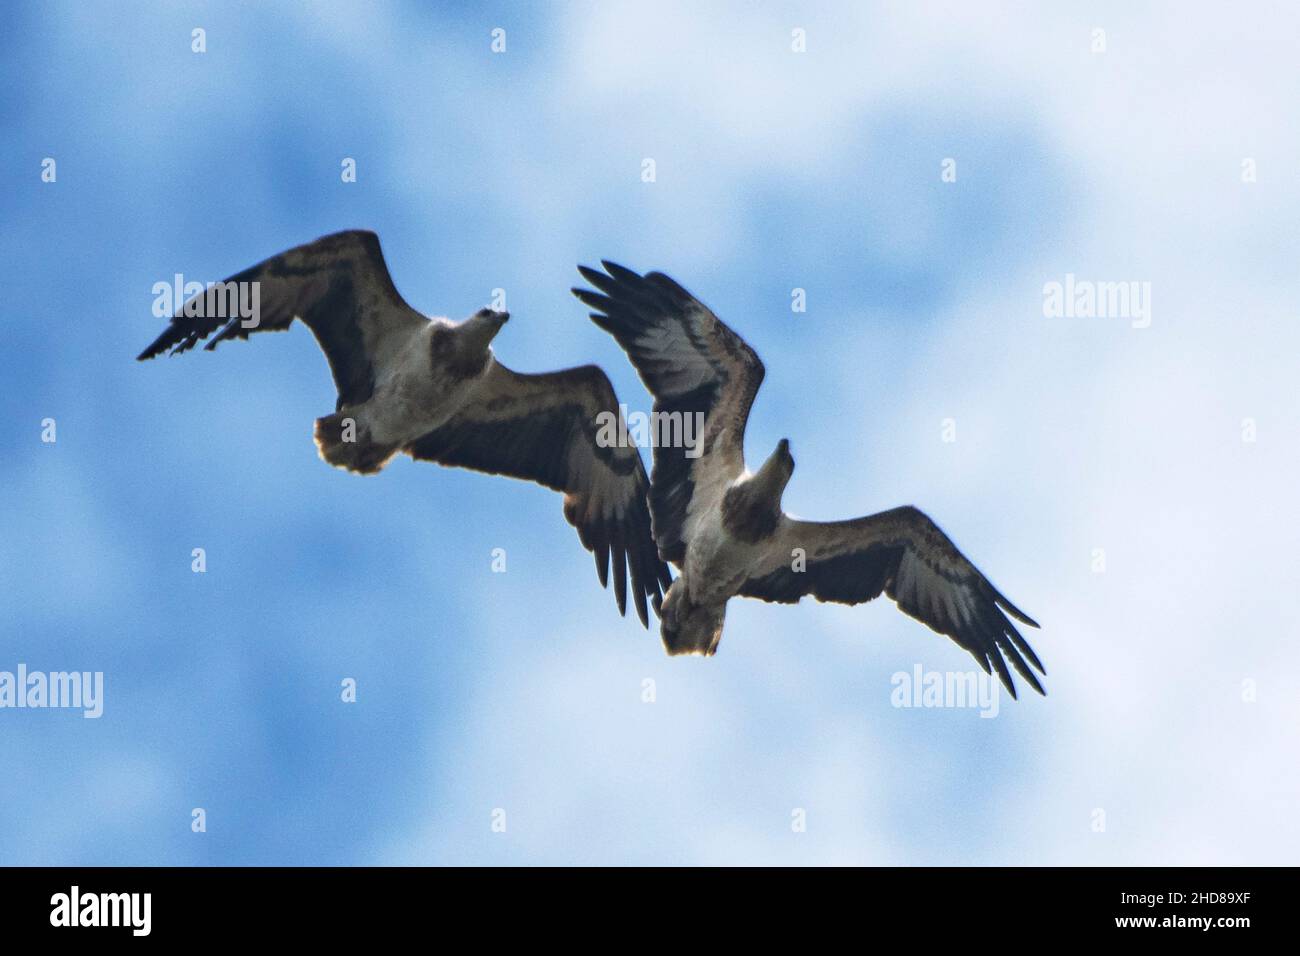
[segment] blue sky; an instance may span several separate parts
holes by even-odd
[[[469,15],[430,5],[19,5],[0,43],[2,265],[0,669],[103,670],[105,714],[0,709],[0,863],[44,864],[657,863],[1194,864],[1296,863],[1300,662],[1294,557],[1300,220],[1294,7],[1098,4],[1086,12],[988,4],[488,5]],[[1032,640],[1048,668],[1047,699],[1002,700],[995,720],[971,710],[892,707],[892,674],[972,669],[968,655],[882,602],[859,608],[733,602],[715,659],[666,659],[655,635],[618,616],[549,491],[402,459],[371,480],[330,469],[315,457],[311,420],[334,407],[328,369],[305,328],[141,366],[132,358],[159,331],[150,288],[176,273],[211,281],[327,231],[377,230],[398,289],[419,310],[460,319],[504,288],[513,318],[495,344],[501,361],[524,372],[600,362],[633,409],[649,400],[620,351],[569,295],[577,263],[606,258],[675,275],[753,343],[769,368],[747,432],[751,462],[789,436],[798,465],[785,505],[806,518],[844,518],[909,502],[926,509],[1004,592],[1044,624]],[[1043,286],[1065,278],[1151,283],[1151,320],[1044,317]],[[491,573],[492,549],[506,548],[508,572]],[[343,158],[357,160],[357,183],[340,182]],[[193,808],[206,809],[207,833],[190,832]],[[357,703],[339,701],[346,677],[358,681]],[[807,312],[791,312],[791,289],[806,289]],[[190,571],[194,547],[206,549],[207,573]]]

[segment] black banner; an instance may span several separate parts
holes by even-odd
[[[1215,868],[1061,869],[605,870],[471,869],[28,868],[0,870],[0,913],[7,938],[83,945],[153,939],[171,943],[285,939],[300,942],[371,938],[399,930],[476,929],[490,936],[530,928],[537,933],[608,926],[621,936],[654,936],[678,921],[716,913],[719,931],[732,937],[769,932],[777,924],[822,930],[842,924],[860,938],[924,929],[925,939],[987,939],[990,931],[1011,941],[1028,931],[1050,932],[1063,939],[1121,938],[1182,944],[1194,937],[1231,945],[1259,930],[1278,932],[1288,924],[1282,912],[1291,902],[1295,880],[1293,870]]]

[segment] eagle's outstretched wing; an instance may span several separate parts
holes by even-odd
[[[753,350],[702,303],[668,276],[655,272],[643,276],[611,262],[602,261],[606,274],[580,265],[581,275],[600,292],[575,288],[572,293],[594,310],[591,316],[597,325],[612,334],[624,349],[654,398],[657,416],[702,416],[701,449],[687,449],[682,442],[655,445],[650,509],[660,557],[680,564],[684,559],[692,515],[713,504],[728,484],[743,471],[743,436],[750,408],[764,375],[764,367]],[[683,420],[660,417],[660,435],[666,431],[686,434]]]
[[[825,523],[786,519],[781,525],[766,559],[740,588],[740,595],[776,602],[795,603],[806,594],[822,601],[859,605],[885,593],[905,612],[968,650],[989,674],[991,663],[1014,698],[1017,692],[1003,656],[1011,661],[1017,672],[1041,695],[1045,691],[1029,665],[1046,675],[1040,660],[1007,615],[1031,627],[1039,626],[1004,597],[925,514],[909,505],[855,520]],[[797,555],[804,557],[803,570],[794,570]]]
[[[376,234],[368,231],[348,231],[333,234],[274,256],[195,295],[181,307],[161,335],[137,357],[143,361],[166,351],[180,354],[215,332],[219,333],[205,346],[209,351],[224,339],[245,338],[253,332],[286,330],[297,317],[310,328],[329,362],[339,394],[338,408],[367,401],[374,387],[374,369],[428,320],[406,304],[397,291],[387,270]],[[241,295],[244,304],[257,304],[256,314],[248,319],[237,312],[232,295]]]
[[[656,611],[671,579],[667,566],[656,555],[647,501],[649,483],[637,448],[606,441],[610,434],[618,436],[619,404],[606,374],[594,365],[546,374],[530,375],[513,372],[495,361],[474,400],[447,423],[423,436],[404,449],[414,458],[534,481],[564,494],[564,516],[576,528],[583,545],[593,552],[601,586],[607,586],[611,559],[613,565],[614,589],[620,613],[626,613],[627,578],[630,574],[634,602],[640,621],[648,626],[647,596]]]

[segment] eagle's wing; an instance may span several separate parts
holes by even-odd
[[[785,520],[766,559],[740,588],[740,595],[791,604],[810,594],[819,600],[857,605],[885,593],[905,612],[969,651],[989,674],[990,660],[1013,697],[1017,694],[1003,655],[1037,692],[1045,693],[1029,664],[1046,674],[1040,660],[1006,615],[1032,627],[1039,626],[1001,594],[925,514],[910,506],[850,521],[827,523]],[[804,558],[803,570],[794,570],[800,556]]]
[[[474,401],[444,425],[422,436],[405,449],[413,458],[530,480],[564,493],[564,516],[576,528],[583,545],[594,554],[601,585],[607,587],[610,558],[613,562],[615,595],[621,613],[626,613],[627,575],[631,577],[634,603],[640,620],[648,626],[647,596],[657,612],[663,592],[672,581],[667,566],[657,558],[647,502],[649,483],[637,448],[608,443],[609,436],[617,437],[620,409],[607,375],[595,365],[531,376],[514,372],[494,361]],[[611,423],[602,435],[602,424]]]
[[[162,334],[137,357],[143,361],[170,349],[171,354],[183,353],[219,329],[218,334],[205,346],[209,351],[226,338],[247,338],[251,332],[285,330],[299,317],[311,330],[328,359],[339,394],[338,408],[366,401],[373,390],[375,366],[383,364],[392,350],[399,349],[408,336],[428,321],[403,301],[390,278],[376,234],[366,230],[336,233],[276,255],[191,297],[178,311]],[[254,326],[232,307],[231,293],[245,282],[244,301],[258,305]]]
[[[660,433],[684,434],[685,416],[703,415],[703,431],[695,437],[703,443],[692,451],[678,441],[675,447],[656,442],[650,501],[654,533],[661,557],[681,564],[691,532],[692,500],[711,501],[744,469],[743,438],[749,411],[764,374],[764,366],[751,348],[693,295],[664,274],[653,272],[643,276],[605,260],[606,274],[580,265],[579,271],[599,292],[575,288],[572,293],[594,310],[591,316],[597,325],[612,334],[623,347],[655,401]]]

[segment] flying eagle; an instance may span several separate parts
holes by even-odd
[[[620,413],[617,398],[604,371],[591,365],[545,374],[520,374],[497,362],[489,346],[509,316],[485,308],[461,323],[428,318],[410,307],[396,291],[374,232],[346,231],[288,250],[193,296],[176,313],[166,330],[137,357],[145,361],[165,351],[181,354],[217,331],[205,348],[258,331],[282,331],[298,317],[310,329],[328,360],[338,392],[336,411],[315,421],[315,440],[322,458],[330,464],[364,474],[378,473],[395,454],[533,481],[564,493],[564,514],[594,558],[601,585],[607,586],[611,563],[617,607],[625,615],[629,574],[638,617],[648,627],[647,598],[656,610],[672,577],[654,547],[647,502],[648,480],[637,448],[597,441],[599,416]],[[257,305],[246,314],[231,306],[235,302]]]
[[[606,260],[604,273],[580,265],[579,272],[597,290],[573,289],[574,294],[593,310],[592,320],[618,340],[654,398],[655,413],[703,416],[702,440],[692,449],[655,445],[650,495],[652,526],[660,557],[681,569],[664,598],[660,632],[669,654],[714,654],[720,641],[728,599],[738,596],[795,604],[804,596],[853,606],[887,594],[901,610],[968,650],[988,674],[992,665],[1014,698],[1016,692],[1006,659],[1037,692],[1045,693],[1029,664],[1045,675],[1041,662],[1007,615],[1034,628],[1038,625],[1003,596],[925,514],[910,505],[854,520],[824,523],[798,520],[782,512],[781,498],[795,466],[785,438],[756,473],[746,470],[742,443],[750,409],[764,375],[764,366],[750,346],[695,297],[668,276],[655,272],[643,276]]]

